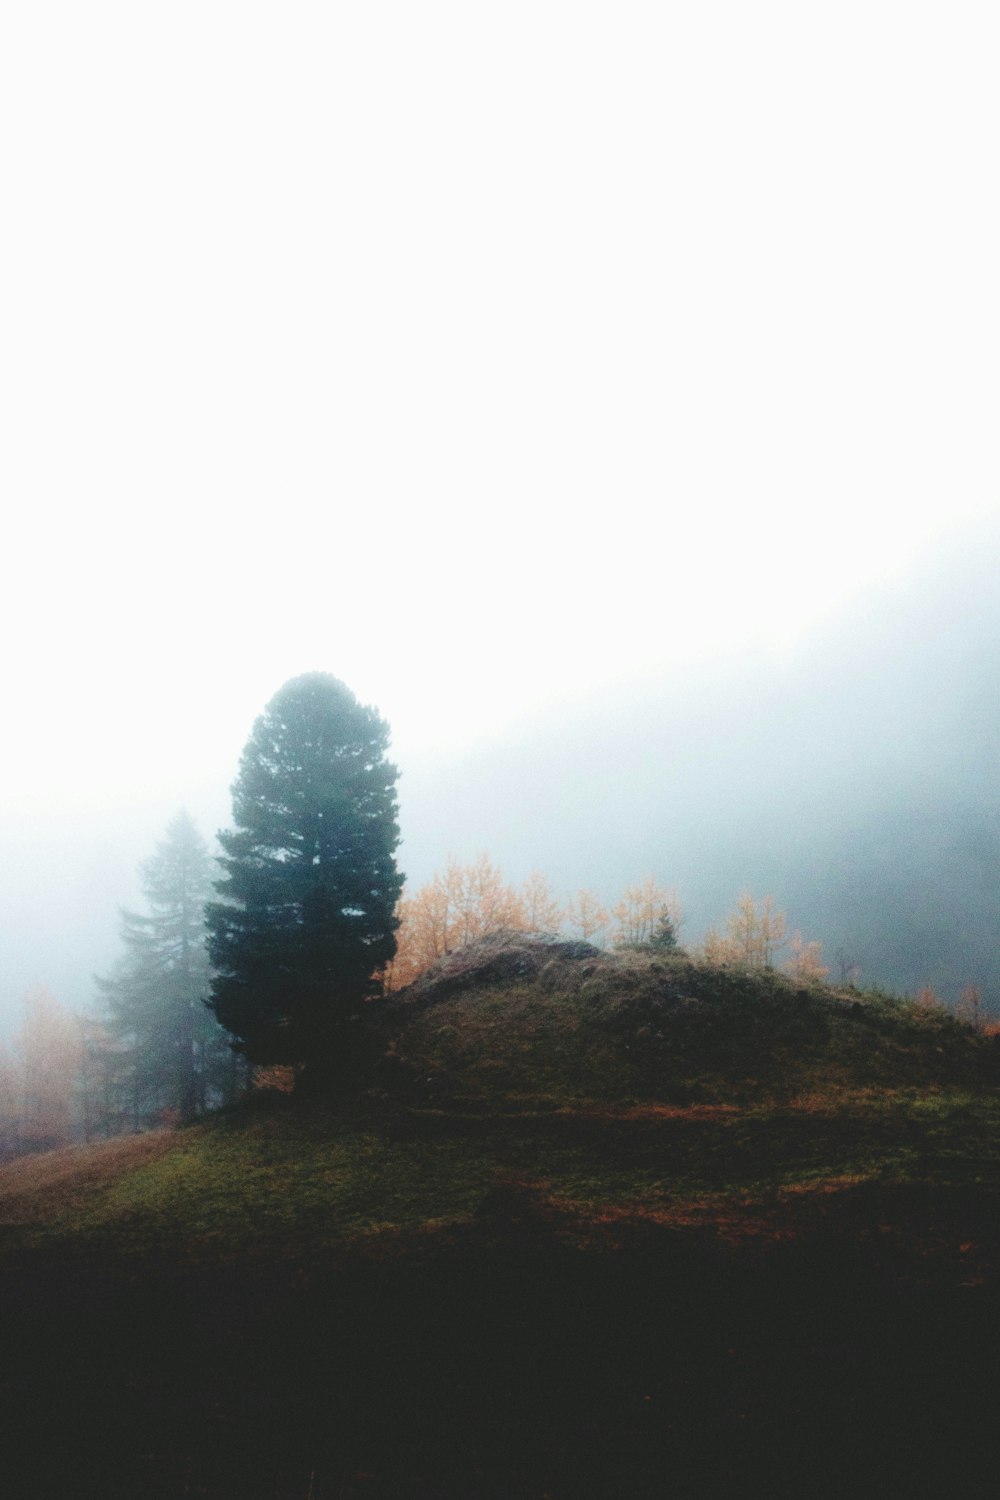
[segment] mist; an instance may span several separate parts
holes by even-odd
[[[465,859],[486,850],[511,881],[541,869],[562,898],[586,884],[608,899],[648,872],[678,892],[686,913],[682,939],[692,944],[730,909],[740,892],[771,893],[806,937],[820,939],[835,978],[840,965],[859,965],[862,981],[909,991],[928,985],[953,1002],[965,984],[978,983],[990,1008],[1000,1007],[1000,960],[996,941],[1000,894],[1000,827],[997,750],[1000,740],[1000,610],[994,586],[1000,527],[984,524],[957,533],[905,577],[861,592],[791,653],[747,651],[564,698],[554,673],[554,705],[463,751],[401,748],[401,864],[413,889],[444,866],[450,854]],[[229,822],[229,794],[243,739],[236,733],[228,761],[205,764],[202,776],[168,793],[153,785],[145,799],[7,818],[0,897],[5,915],[0,943],[0,1027],[9,1032],[24,990],[39,982],[78,1010],[93,1003],[93,974],[106,972],[118,953],[118,907],[140,903],[137,870],[182,802],[208,838]],[[392,703],[378,705],[392,722]]]
[[[682,936],[691,943],[730,909],[740,892],[773,893],[794,926],[823,941],[828,964],[860,967],[862,981],[908,990],[929,985],[953,1001],[964,984],[978,983],[994,1008],[1000,1001],[997,919],[1000,912],[1000,829],[997,752],[1000,745],[1000,610],[995,587],[999,529],[986,525],[956,537],[906,578],[866,591],[784,659],[754,653],[618,688],[525,726],[494,745],[446,766],[429,760],[411,767],[403,783],[406,869],[418,881],[448,856],[487,848],[511,879],[542,868],[564,892],[590,884],[608,899],[647,871],[678,891],[687,914]]]

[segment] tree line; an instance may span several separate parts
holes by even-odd
[[[89,1018],[71,1018],[44,990],[29,996],[11,1055],[0,1054],[0,1155],[195,1116],[234,1097],[261,1067],[285,1067],[305,1086],[327,1087],[357,1065],[367,1002],[410,983],[441,957],[496,931],[560,933],[612,948],[680,952],[684,917],[677,894],[647,875],[608,907],[594,889],[582,888],[562,904],[538,870],[512,886],[485,853],[467,864],[451,858],[445,870],[411,894],[394,859],[399,837],[395,766],[387,759],[388,725],[334,677],[313,672],[284,684],[252,727],[233,787],[233,828],[219,833],[220,855],[214,859],[187,813],[178,813],[140,873],[146,911],[121,911],[121,954],[111,973],[97,980],[99,1007]],[[689,954],[715,964],[782,968],[804,983],[828,977],[819,944],[792,932],[772,897],[743,894],[719,931],[711,928]],[[970,1024],[985,1026],[978,990],[962,997]]]
[[[110,974],[96,979],[98,1002],[92,1014],[74,1017],[44,987],[36,987],[23,998],[21,1019],[10,1049],[0,1053],[0,1158],[155,1126],[171,1119],[189,1118],[227,1101],[237,1093],[247,1071],[208,1006],[212,973],[206,948],[205,905],[213,890],[214,861],[188,814],[181,812],[172,820],[154,854],[141,866],[140,876],[147,912],[120,911],[121,955]]]
[[[521,886],[506,883],[485,852],[468,865],[451,858],[446,869],[410,896],[405,891],[398,907],[397,953],[386,973],[386,987],[391,990],[407,986],[439,958],[496,930],[557,932],[619,950],[650,948],[662,952],[681,951],[682,905],[675,890],[661,886],[652,874],[626,887],[617,903],[608,907],[593,888],[580,888],[563,904],[556,898],[545,876],[535,870]],[[820,943],[789,932],[786,917],[769,895],[759,901],[744,891],[720,932],[713,927],[688,952],[713,964],[739,964],[756,969],[778,964],[798,980],[823,980],[829,975]]]

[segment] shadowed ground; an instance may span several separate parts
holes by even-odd
[[[277,1096],[194,1127],[21,1161],[0,1171],[0,1238],[4,1311],[0,1401],[7,1432],[0,1458],[5,1493],[20,1496],[201,1496],[208,1500],[500,1500],[682,1496],[994,1493],[998,1441],[993,1409],[1000,1367],[1000,1126],[992,1042],[883,996],[857,997],[689,966],[546,957],[532,967],[492,955],[394,1004],[381,1023],[385,1059],[365,1085],[333,1104]]]

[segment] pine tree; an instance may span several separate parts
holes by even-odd
[[[207,1006],[211,979],[203,910],[211,891],[212,859],[190,816],[182,811],[171,821],[154,855],[141,866],[141,883],[150,911],[145,915],[126,910],[121,912],[121,936],[125,952],[112,976],[97,981],[106,1005],[109,1029],[124,1045],[114,1058],[123,1109],[137,1125],[169,1109],[188,1117],[224,1095],[232,1073],[228,1042]]]
[[[403,884],[393,856],[399,841],[395,787],[398,772],[385,758],[389,728],[373,708],[362,706],[341,681],[315,672],[291,680],[280,689],[253,726],[233,789],[234,830],[219,834],[224,878],[215,886],[223,900],[209,905],[210,953],[217,972],[213,985],[213,1010],[251,1062],[299,1065],[316,1078],[348,1058],[363,1002],[381,989],[381,974],[395,953],[396,906]]]
[[[669,910],[663,910],[657,918],[649,942],[649,946],[660,952],[678,952],[680,947],[678,937],[677,922]]]

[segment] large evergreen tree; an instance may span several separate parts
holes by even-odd
[[[212,881],[212,859],[190,816],[182,811],[171,821],[153,856],[141,866],[142,888],[150,909],[147,915],[122,910],[121,936],[125,952],[112,976],[97,981],[107,1008],[109,1028],[123,1046],[116,1059],[122,1112],[140,1120],[151,1118],[167,1107],[188,1116],[218,1100],[225,1091],[231,1074],[231,1056],[227,1039],[207,1007],[210,979],[204,912]]]
[[[362,706],[341,681],[315,672],[291,680],[278,691],[252,729],[233,789],[235,830],[219,834],[224,878],[215,886],[223,900],[208,907],[215,1013],[252,1062],[304,1065],[307,1074],[321,1077],[348,1054],[364,1000],[378,990],[380,973],[395,954],[395,909],[403,883],[393,856],[399,841],[395,787],[398,772],[385,758],[389,728],[373,708]]]

